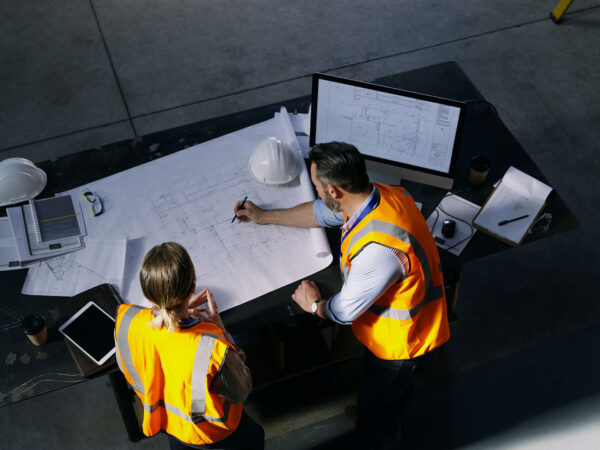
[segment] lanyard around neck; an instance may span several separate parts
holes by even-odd
[[[378,190],[375,186],[372,197],[359,216],[353,224],[347,231],[343,233],[341,241],[343,243],[344,240],[351,232],[364,218],[367,215],[378,205],[380,199],[380,195]]]

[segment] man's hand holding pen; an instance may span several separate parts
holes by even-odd
[[[238,201],[234,208],[234,212],[236,217],[238,221],[245,222],[250,221],[258,224],[262,224],[266,223],[261,219],[264,210],[256,205],[251,201],[247,200],[245,201]]]

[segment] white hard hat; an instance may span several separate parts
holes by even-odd
[[[31,199],[38,195],[46,186],[47,178],[46,173],[41,169],[36,166],[30,161],[24,158],[15,157],[4,160],[0,163],[0,206],[3,206]]]
[[[266,184],[284,184],[293,180],[297,175],[299,171],[299,164],[292,150],[278,139],[274,137],[269,137],[257,145],[250,158],[249,163],[249,171],[257,181]]]

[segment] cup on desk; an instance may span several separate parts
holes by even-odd
[[[25,317],[22,323],[22,327],[24,332],[34,345],[39,346],[45,344],[47,340],[47,329],[45,321],[43,317],[39,315],[36,314]]]
[[[478,186],[484,183],[489,170],[491,164],[489,160],[485,157],[481,155],[476,155],[471,159],[470,168],[470,184],[474,186]]]

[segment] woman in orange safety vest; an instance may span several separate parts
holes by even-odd
[[[115,333],[118,364],[126,379],[140,399],[143,407],[143,433],[150,437],[162,431],[167,433],[171,449],[188,448],[232,449],[253,448],[264,448],[264,430],[243,412],[243,404],[252,386],[250,371],[245,364],[245,354],[236,347],[231,336],[224,327],[211,292],[206,289],[195,295],[195,272],[190,256],[182,246],[172,241],[153,247],[144,258],[140,274],[141,287],[145,297],[152,303],[153,308],[144,308],[134,305],[122,305],[118,308]]]

